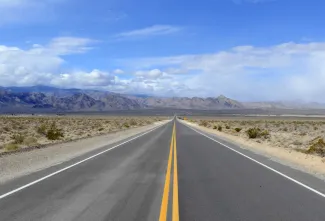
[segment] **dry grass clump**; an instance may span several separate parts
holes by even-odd
[[[81,138],[89,137],[126,129],[147,125],[157,121],[165,120],[165,117],[129,117],[97,116],[88,116],[84,117],[78,116],[46,116],[42,117],[4,116],[0,116],[0,152],[16,150],[20,148],[31,147],[47,144],[65,141],[69,141]]]
[[[325,120],[310,120],[300,119],[296,120],[282,119],[261,119],[263,118],[255,119],[231,118],[227,119],[217,118],[205,118],[193,117],[187,120],[187,121],[195,123],[208,128],[212,128],[221,132],[242,138],[253,142],[264,143],[271,146],[293,149],[312,154],[317,154],[325,157],[325,144],[323,143],[325,139]],[[225,130],[221,129],[225,128]]]

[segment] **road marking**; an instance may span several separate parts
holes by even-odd
[[[182,124],[202,135],[216,142],[229,149],[254,162],[270,170],[287,179],[309,190],[319,195],[320,196],[325,197],[325,194],[303,183],[295,179],[290,177],[291,176],[286,175],[281,172],[254,159],[224,144],[216,140],[201,132],[183,123]]]
[[[165,221],[167,220],[168,206],[168,202],[170,186],[171,168],[172,159],[173,151],[173,144],[174,136],[173,136],[175,128],[173,126],[172,137],[171,136],[170,150],[168,160],[166,175],[164,189],[161,206],[160,213],[159,221]]]
[[[20,187],[4,194],[2,195],[0,195],[0,200],[11,195],[15,193],[31,186],[40,182],[53,176],[63,172],[82,163],[83,163],[98,156],[114,149],[125,144],[130,142],[151,132],[166,124],[162,124],[146,132],[132,138],[119,144],[112,147],[108,149],[91,156],[85,159],[66,167],[50,174],[34,181]]]
[[[173,188],[173,204],[172,217],[172,221],[179,221],[179,208],[178,191],[178,177],[177,160],[177,153],[176,136],[176,125],[174,121],[174,134],[173,132],[174,140],[174,164]]]

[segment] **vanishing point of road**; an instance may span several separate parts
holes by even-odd
[[[23,221],[45,221],[50,220],[57,221],[100,221],[104,220],[125,221],[156,221],[179,221],[224,221],[241,220],[254,221],[287,220],[300,221],[325,220],[325,187],[324,182],[312,176],[220,140],[212,135],[195,130],[175,119],[153,130],[92,152],[72,160],[0,185],[0,220],[8,221],[12,220]]]

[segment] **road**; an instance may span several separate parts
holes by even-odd
[[[205,221],[246,220],[252,221],[285,220],[305,221],[310,220],[325,220],[325,198],[323,193],[325,189],[323,181],[308,175],[236,147],[227,147],[217,142],[217,138],[208,138],[206,134],[202,134],[174,120],[144,135],[109,146],[103,148],[72,160],[12,181],[0,186],[0,220],[36,221],[41,220],[70,220],[87,221],[116,220],[120,221],[139,220]]]

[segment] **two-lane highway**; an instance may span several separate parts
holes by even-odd
[[[298,177],[287,177],[277,170],[273,170],[220,144],[175,120],[150,132],[129,141],[120,144],[105,147],[101,150],[86,155],[62,164],[12,181],[0,186],[0,220],[62,220],[66,221],[73,220],[136,220],[140,221],[147,220],[172,220],[197,221],[216,220],[293,220],[297,221],[316,220],[325,220],[325,200],[324,195],[316,190],[299,182]],[[286,168],[282,164],[277,168]]]

